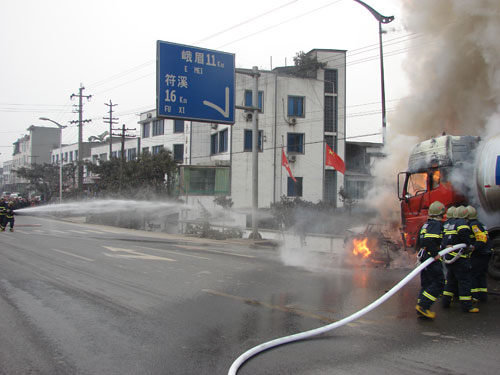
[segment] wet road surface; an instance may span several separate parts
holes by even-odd
[[[18,216],[16,232],[0,234],[0,374],[226,374],[233,361],[244,351],[269,340],[322,326],[345,317],[364,307],[383,294],[407,274],[409,269],[391,269],[344,262],[331,256],[298,249],[250,248],[241,242],[212,241],[90,225],[70,223],[25,216]],[[414,309],[419,280],[414,281],[379,308],[356,321],[320,337],[272,349],[253,358],[243,365],[238,374],[385,374],[389,373],[426,374],[492,374],[497,372],[498,362],[500,301],[496,295],[474,315],[461,313],[458,307],[444,311],[436,304],[437,319],[433,322],[417,319]],[[492,282],[490,289],[498,289],[498,283]]]

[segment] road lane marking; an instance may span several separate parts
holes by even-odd
[[[68,232],[71,232],[79,234],[86,234],[86,232],[84,231],[72,230],[68,230]]]
[[[104,248],[115,253],[121,252],[126,254],[116,254],[102,253],[109,257],[119,258],[132,259],[156,260],[160,260],[173,262],[177,261],[174,259],[163,257],[147,254],[139,252],[129,249],[110,247],[104,246]]]
[[[281,312],[286,312],[301,316],[310,318],[322,321],[328,323],[332,323],[338,320],[321,315],[289,307],[269,304],[261,301],[246,298],[229,294],[222,292],[215,291],[210,289],[202,289],[203,292],[214,295],[224,297],[235,300],[240,301],[252,305],[265,307],[269,309],[283,311]]]
[[[55,249],[51,249],[51,250],[64,254],[68,255],[81,259],[88,261],[94,262],[93,261],[95,260],[85,257],[81,256],[71,253],[61,250]]]
[[[158,249],[146,247],[139,247],[142,249],[152,250],[166,252],[184,256],[189,257],[206,260],[212,260],[209,258],[203,257],[189,254],[185,254],[177,251],[173,251],[164,249]]]
[[[255,258],[254,256],[229,252],[215,250],[207,249],[206,247],[202,247],[185,245],[176,244],[172,246],[174,246],[182,248],[195,250],[199,250],[212,253],[216,253],[220,254],[229,255],[247,258]]]

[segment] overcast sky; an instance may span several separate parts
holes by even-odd
[[[69,127],[63,131],[63,143],[78,142],[77,126],[68,123],[79,118],[73,107],[77,100],[70,100],[71,94],[77,94],[81,83],[85,88],[84,95],[93,95],[89,102],[85,101],[84,118],[93,120],[84,126],[83,141],[110,128],[102,119],[108,116],[106,103],[117,103],[114,117],[119,117],[119,125],[125,124],[127,128],[138,128],[138,113],[155,108],[155,77],[156,41],[160,40],[218,50],[235,54],[237,68],[257,66],[262,69],[293,64],[293,58],[298,51],[307,52],[315,48],[347,50],[347,136],[359,141],[381,141],[381,136],[358,138],[359,135],[381,133],[381,107],[378,23],[368,11],[353,0],[285,0],[244,2],[232,0],[198,1],[114,0],[22,0],[12,1],[2,0],[0,19],[0,162],[12,159],[12,143],[25,134],[29,125],[54,126],[38,117],[47,117]],[[395,21],[384,26],[384,55],[387,111],[390,126],[390,112],[408,93],[407,82],[403,70],[405,51],[412,36],[404,30],[400,4],[401,0],[365,0],[369,5],[384,15],[396,17]]]

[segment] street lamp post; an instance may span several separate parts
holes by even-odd
[[[379,36],[380,58],[381,80],[382,111],[382,131],[383,143],[385,146],[386,138],[386,117],[385,94],[384,71],[383,61],[382,30],[382,24],[388,24],[394,20],[394,16],[383,16],[361,0],[354,0],[369,10],[379,23]]]
[[[53,123],[59,127],[60,131],[60,141],[59,145],[60,150],[59,155],[59,167],[60,165],[59,172],[59,202],[62,203],[62,189],[63,183],[62,185],[63,169],[62,148],[62,129],[68,127],[66,126],[61,125],[55,121],[45,117],[40,117],[39,120],[49,121]]]

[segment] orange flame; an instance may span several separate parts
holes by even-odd
[[[364,238],[366,239],[360,240],[354,239],[353,242],[354,247],[353,252],[354,255],[360,255],[364,258],[367,258],[371,253],[370,249],[367,246],[367,242],[368,238]]]

